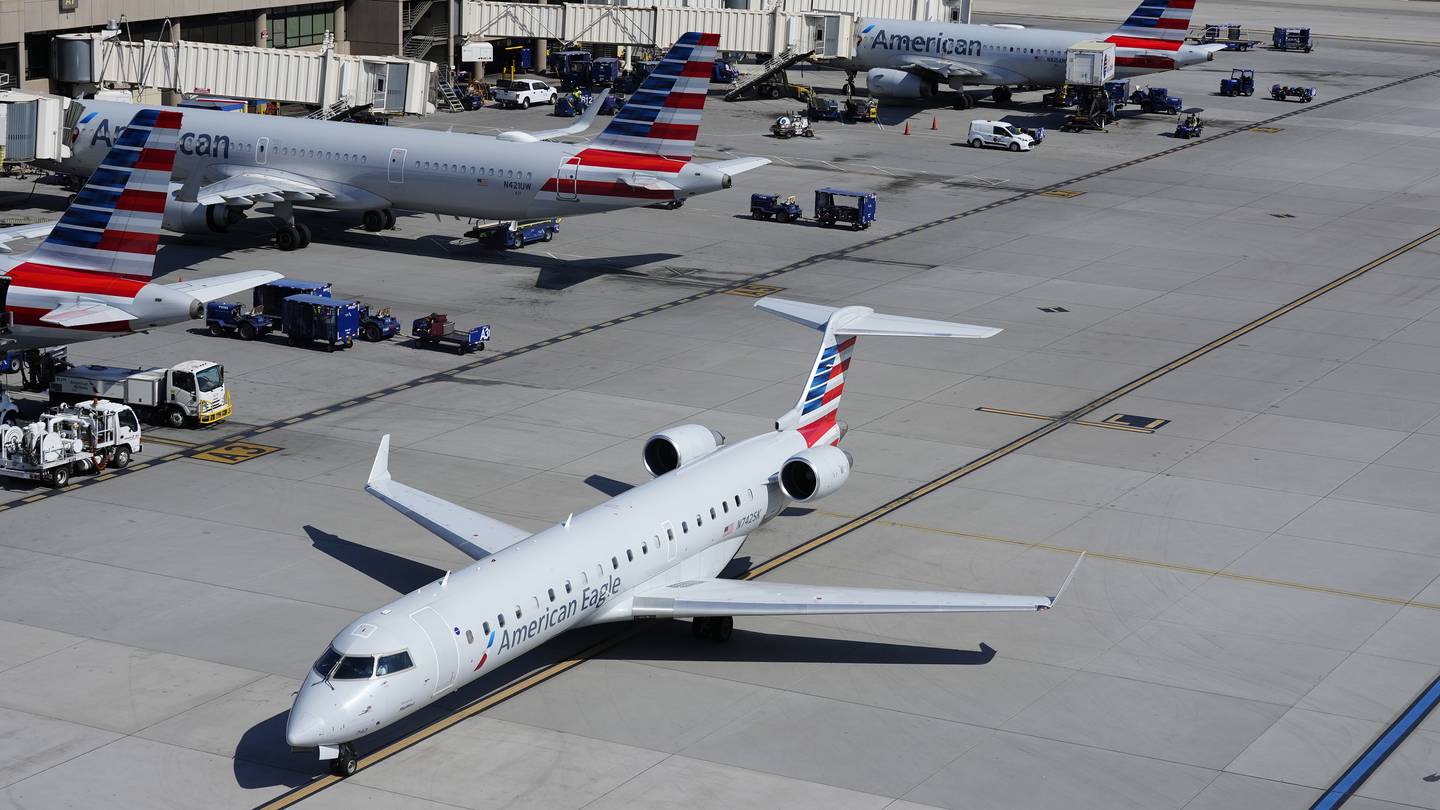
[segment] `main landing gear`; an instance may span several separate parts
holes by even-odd
[[[304,223],[296,223],[292,203],[287,200],[274,204],[274,214],[281,222],[281,226],[276,232],[274,238],[276,247],[283,251],[292,251],[305,248],[311,243],[311,231]]]
[[[339,754],[331,763],[331,770],[333,774],[342,778],[353,775],[358,767],[358,758],[353,746],[348,743],[339,745]]]
[[[733,617],[699,617],[692,619],[692,635],[697,639],[703,639],[708,638],[717,643],[722,643],[729,640],[733,632]]]
[[[1001,85],[995,87],[992,91],[992,99],[998,104],[1002,105],[1009,104],[1012,98],[1012,92],[1009,87]]]
[[[391,209],[372,209],[364,212],[362,216],[362,223],[364,230],[371,232],[393,229],[396,223],[396,217]]]
[[[958,94],[954,103],[954,109],[959,110],[966,110],[973,109],[977,103],[975,99],[966,93],[964,87],[961,86],[956,89]]]

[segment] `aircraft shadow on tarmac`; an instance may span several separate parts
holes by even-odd
[[[446,572],[432,566],[381,550],[346,540],[309,525],[303,527],[315,548],[321,552],[401,594],[409,593],[444,576]]]

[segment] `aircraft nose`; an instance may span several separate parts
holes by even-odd
[[[327,730],[327,724],[322,717],[299,706],[297,700],[297,705],[292,707],[286,727],[286,741],[292,748],[313,748],[325,742],[324,737]]]

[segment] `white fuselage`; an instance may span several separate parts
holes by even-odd
[[[286,733],[292,747],[335,746],[375,731],[476,680],[498,666],[574,627],[632,618],[631,602],[636,589],[714,577],[726,566],[748,534],[780,509],[785,499],[770,482],[785,460],[807,447],[799,432],[788,430],[764,434],[720,449],[506,548],[357,619],[335,637],[331,647],[341,654],[380,655],[406,650],[415,666],[395,674],[354,680],[324,679],[312,667],[298,693]]]
[[[1209,61],[1211,52],[1188,44],[1172,50],[1127,46],[1125,37],[1112,37],[1108,34],[1033,28],[1009,28],[984,25],[880,19],[866,19],[859,22],[857,50],[851,66],[857,69],[898,68],[914,62],[917,57],[953,61],[983,71],[984,76],[965,79],[965,86],[992,85],[1033,85],[1052,88],[1065,83],[1066,50],[1081,42],[1116,40],[1116,78],[1127,78]]]
[[[9,338],[15,342],[6,345],[6,350],[26,350],[52,347],[88,340],[115,336],[185,321],[197,316],[196,299],[162,284],[145,282],[99,273],[74,273],[59,269],[31,270],[25,267],[22,258],[0,260],[0,275],[11,279],[4,301],[4,310],[12,317]],[[113,322],[83,327],[65,328],[41,322],[40,317],[59,306],[87,302],[112,305],[136,316],[134,320]]]
[[[583,214],[651,204],[717,190],[729,179],[702,164],[634,158],[643,165],[620,169],[573,161],[586,150],[583,144],[505,141],[486,135],[186,108],[172,178],[182,182],[199,173],[205,184],[252,169],[321,186],[333,196],[301,205],[338,210],[397,209],[476,218],[501,220]],[[66,172],[90,173],[140,105],[87,99],[69,159],[61,166]],[[681,190],[661,192],[639,188],[632,180],[637,170],[664,177]]]

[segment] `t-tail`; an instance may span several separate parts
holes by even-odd
[[[30,264],[52,269],[111,274],[133,281],[147,282],[154,276],[154,263],[182,119],[181,112],[141,109],[119,135],[111,149],[48,236],[27,258]]]
[[[589,144],[589,148],[619,152],[658,155],[675,160],[688,161],[693,158],[694,148],[720,38],[719,34],[691,32],[681,36],[614,117],[605,130]]]
[[[862,335],[916,337],[990,338],[1003,330],[996,328],[877,313],[872,308],[861,306],[832,307],[770,297],[756,302],[755,307],[824,333],[820,348],[799,400],[794,407],[776,420],[776,430],[798,430],[810,447],[838,443],[844,432],[844,426],[838,419],[838,411],[857,338]]]

